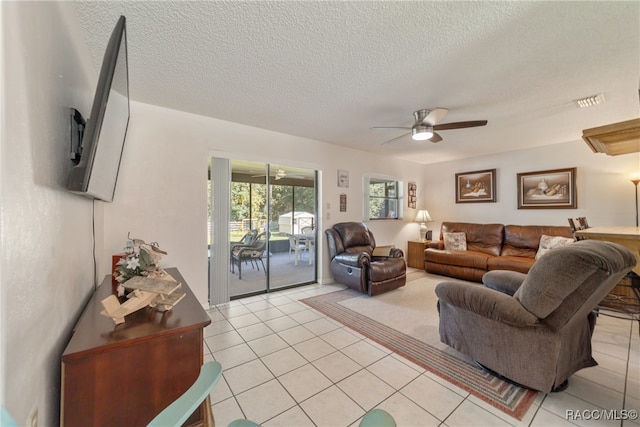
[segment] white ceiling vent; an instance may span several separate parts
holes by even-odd
[[[603,94],[599,94],[577,99],[574,101],[576,105],[580,108],[585,108],[593,106],[600,104],[604,102],[604,98]]]

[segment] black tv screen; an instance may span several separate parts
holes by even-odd
[[[101,68],[91,111],[84,133],[80,161],[70,171],[67,187],[70,191],[92,198],[109,202],[113,201],[120,164],[130,116],[126,30],[126,18],[121,15],[114,29],[108,43]]]

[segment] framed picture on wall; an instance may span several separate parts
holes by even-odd
[[[417,186],[415,182],[408,182],[408,208],[414,209],[416,208],[417,198]]]
[[[349,175],[348,171],[344,170],[338,170],[338,174],[337,178],[338,182],[338,187],[344,187],[348,188],[349,186]]]
[[[456,203],[496,202],[496,169],[485,170],[460,173],[455,173],[456,197]]]
[[[518,209],[577,209],[576,181],[576,167],[572,168],[560,169],[542,171],[521,173],[517,173]]]

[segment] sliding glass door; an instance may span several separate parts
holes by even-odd
[[[231,179],[229,235],[230,247],[230,266],[229,291],[231,298],[239,296],[264,292],[268,289],[267,285],[268,275],[269,233],[267,216],[268,198],[267,189],[267,165],[262,163],[231,161]]]
[[[316,227],[316,210],[315,171],[311,170],[290,168],[283,165],[270,165],[269,196],[269,216],[271,233],[270,238],[270,260],[269,281],[270,289],[276,289],[298,284],[314,282],[316,278],[315,245]]]
[[[228,250],[228,273],[214,276],[220,280],[225,276],[228,284],[228,295],[230,299],[313,282],[317,279],[315,245],[317,220],[316,171],[288,166],[236,160],[227,160],[229,168],[228,196],[226,206],[221,202],[211,204],[211,223],[215,222],[217,211],[226,209],[228,220],[227,246]],[[219,257],[211,261],[212,271],[225,265]],[[225,192],[224,186],[217,186],[219,193]],[[216,199],[215,186],[212,190],[212,199]],[[216,236],[223,237],[224,232],[219,232]],[[217,256],[226,256],[218,250]],[[220,286],[212,281],[211,287]]]

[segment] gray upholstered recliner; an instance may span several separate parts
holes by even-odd
[[[435,289],[440,316],[439,327],[441,341],[473,359],[483,366],[518,384],[545,392],[562,389],[571,374],[583,368],[598,365],[591,355],[591,339],[596,319],[593,310],[603,298],[636,263],[635,255],[623,246],[613,243],[591,240],[583,240],[551,251],[540,258],[527,274],[498,270],[485,273],[482,285],[453,282],[440,282]]]
[[[404,286],[406,282],[406,265],[402,250],[393,248],[383,255],[375,255],[376,242],[371,232],[364,223],[354,222],[336,223],[332,228],[325,231],[327,237],[330,259],[330,267],[335,281],[346,285],[363,293],[374,295]]]

